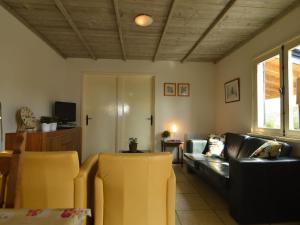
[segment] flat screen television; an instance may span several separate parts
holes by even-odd
[[[59,122],[66,123],[71,122],[75,122],[76,120],[76,103],[66,102],[64,102],[56,101],[54,105],[54,116],[58,118]]]

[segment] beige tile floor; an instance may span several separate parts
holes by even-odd
[[[216,192],[198,176],[194,174],[187,173],[186,168],[179,165],[174,165],[174,169],[176,176],[177,187],[176,194],[176,225],[238,225],[229,213],[228,205],[224,198]],[[300,225],[300,222],[296,223],[287,223],[275,224],[278,225]]]

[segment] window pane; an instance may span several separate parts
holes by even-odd
[[[300,104],[300,87],[298,87],[298,103],[297,100],[297,81],[300,77],[300,45],[295,48],[291,49],[288,53],[288,66],[289,86],[289,129],[294,130],[299,129],[299,108],[298,104]],[[300,85],[300,81],[299,79],[299,83]]]
[[[280,129],[281,125],[281,101],[279,89],[280,89],[280,57],[281,56],[277,55],[267,60],[262,62],[257,65],[257,94],[258,100],[257,98],[258,106],[257,104],[258,110],[257,108],[258,116],[258,128],[267,128]]]

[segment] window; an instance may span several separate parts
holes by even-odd
[[[294,40],[259,57],[255,62],[255,72],[253,82],[254,97],[253,100],[253,119],[252,132],[268,135],[274,135],[295,137],[300,138],[300,77],[300,37],[298,40]]]
[[[292,130],[300,130],[299,121],[299,112],[300,96],[300,45],[296,47],[288,50],[288,70],[289,102],[289,129]]]
[[[258,127],[262,128],[281,129],[281,107],[280,84],[280,55],[277,55],[257,64],[257,97]]]

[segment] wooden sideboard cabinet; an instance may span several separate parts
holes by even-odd
[[[81,149],[82,143],[82,132],[80,127],[74,127],[76,128],[64,129],[59,130],[52,132],[28,132],[27,135],[26,147],[25,151],[77,151],[79,157],[80,163],[81,161],[82,153]],[[16,137],[16,133],[6,133],[5,138],[5,149],[12,149]]]

